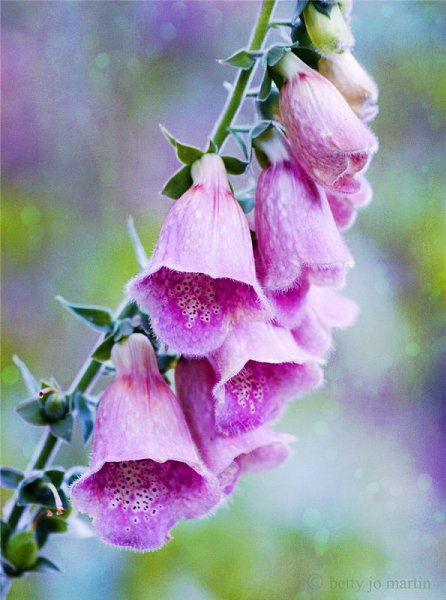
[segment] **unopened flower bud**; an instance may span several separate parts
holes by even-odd
[[[378,112],[378,89],[376,84],[372,78],[363,68],[358,62],[350,51],[346,51],[345,53],[327,58],[322,58],[319,63],[319,72],[325,77],[333,83],[333,84],[344,97],[357,116],[364,122],[368,122],[374,119]]]
[[[22,571],[28,569],[33,566],[37,559],[38,551],[37,543],[32,533],[28,531],[21,531],[11,536],[6,543],[5,554],[6,559],[14,565],[18,570]]]
[[[352,46],[354,42],[352,34],[346,22],[338,5],[333,5],[329,16],[319,11],[313,3],[309,2],[304,11],[303,16],[308,34],[317,51],[324,56],[329,56],[335,53],[340,53]]]
[[[44,408],[44,413],[48,420],[53,421],[57,421],[63,418],[67,411],[67,405],[66,401],[64,397],[60,397],[57,393],[53,393],[48,396],[45,401]]]

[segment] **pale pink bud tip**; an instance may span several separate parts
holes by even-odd
[[[279,62],[279,67],[286,80],[280,91],[280,107],[282,119],[295,156],[312,178],[328,188],[347,193],[357,191],[358,185],[352,187],[352,177],[366,169],[371,157],[378,147],[377,140],[370,130],[357,117],[344,98],[331,82],[308,66],[290,52]]]

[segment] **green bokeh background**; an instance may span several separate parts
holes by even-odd
[[[375,199],[345,236],[357,261],[346,290],[361,306],[361,317],[352,329],[338,333],[323,389],[290,407],[279,426],[298,437],[293,457],[277,471],[248,475],[242,480],[228,507],[206,521],[183,523],[175,529],[173,542],[157,553],[138,555],[103,546],[96,538],[52,537],[46,553],[65,570],[61,575],[30,576],[13,584],[11,600],[122,600],[286,600],[435,600],[445,597],[445,451],[444,352],[445,216],[444,146],[446,95],[445,59],[446,5],[443,1],[356,1],[352,25],[357,42],[356,56],[376,78],[380,88],[380,114],[373,126],[381,147],[369,171]],[[54,374],[62,385],[68,385],[86,357],[96,335],[66,314],[54,300],[56,293],[74,301],[116,306],[121,301],[123,285],[137,270],[125,226],[130,213],[149,252],[170,202],[157,194],[165,180],[177,167],[173,153],[157,129],[160,121],[183,141],[203,146],[224,101],[223,78],[231,79],[232,70],[215,62],[245,44],[258,7],[258,2],[15,2],[2,2],[2,63],[4,79],[2,119],[2,281],[3,285],[1,378],[3,395],[2,462],[25,468],[40,434],[13,414],[15,404],[26,396],[10,356],[18,353],[38,376]],[[64,446],[56,462],[63,464],[85,464],[88,458],[77,434],[73,447]],[[415,580],[430,582],[424,589],[395,589],[389,582]],[[293,12],[292,2],[281,2],[276,15],[287,17]],[[245,119],[253,119],[252,106],[245,107]],[[360,592],[352,580],[363,581]]]

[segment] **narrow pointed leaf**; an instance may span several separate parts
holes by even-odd
[[[24,477],[24,473],[17,469],[10,467],[5,467],[1,466],[0,469],[0,487],[4,489],[16,489]]]
[[[128,219],[128,229],[134,250],[138,266],[140,270],[144,269],[148,262],[148,258],[146,252],[138,234],[135,227],[133,218],[130,216]]]
[[[26,421],[31,424],[39,426],[44,425],[47,423],[46,419],[43,412],[43,408],[41,402],[38,400],[31,400],[23,402],[16,407],[16,412]]]
[[[281,58],[289,51],[289,46],[274,46],[268,50],[266,57],[267,64],[271,67],[278,63]]]
[[[258,52],[251,52],[244,49],[238,51],[226,59],[219,61],[220,63],[229,65],[244,70],[250,69],[254,65],[256,61],[262,54]]]
[[[57,437],[69,443],[71,442],[73,427],[73,418],[70,412],[63,419],[55,423],[52,423],[50,427],[52,433]]]
[[[187,165],[182,168],[173,175],[167,182],[161,192],[161,194],[166,196],[175,200],[179,198],[192,186],[193,182],[192,180],[190,166]]]
[[[54,563],[50,560],[46,558],[41,556],[37,560],[33,567],[32,567],[31,571],[39,573],[56,572],[61,572],[61,569]]]
[[[40,389],[39,383],[35,377],[32,374],[25,363],[16,355],[13,356],[13,361],[19,369],[24,383],[27,390],[30,395],[37,395]]]
[[[111,334],[102,342],[98,345],[94,352],[92,356],[93,359],[99,362],[104,362],[110,359],[111,353],[112,348],[115,343],[114,334]]]
[[[249,155],[247,147],[245,142],[240,132],[232,128],[227,129],[241,148],[244,155],[247,160],[249,159]]]
[[[259,101],[265,101],[269,96],[271,92],[272,79],[268,69],[266,66],[262,80],[258,96],[257,97]]]
[[[113,316],[110,310],[106,308],[92,305],[83,305],[70,303],[60,296],[56,296],[56,299],[61,303],[64,308],[86,323],[94,329],[104,332],[108,332],[112,330],[113,326]]]
[[[225,165],[226,171],[231,174],[235,175],[239,175],[243,174],[246,170],[248,163],[241,160],[235,157],[229,156],[221,156],[222,159]]]
[[[94,424],[94,414],[92,409],[87,399],[79,392],[77,392],[74,397],[74,403],[77,410],[80,423],[81,427],[81,431],[84,444],[86,444],[92,432]]]
[[[159,124],[160,129],[162,133],[169,143],[170,143],[175,149],[177,145],[177,141],[171,133],[161,124]]]

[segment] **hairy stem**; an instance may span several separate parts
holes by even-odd
[[[217,147],[220,149],[229,134],[228,129],[238,112],[244,99],[247,87],[255,68],[255,63],[252,67],[246,70],[240,70],[236,78],[233,86],[222,112],[217,121],[211,136]],[[269,29],[269,21],[275,5],[275,0],[263,0],[262,5],[252,32],[248,48],[249,51],[257,51],[261,49]]]

